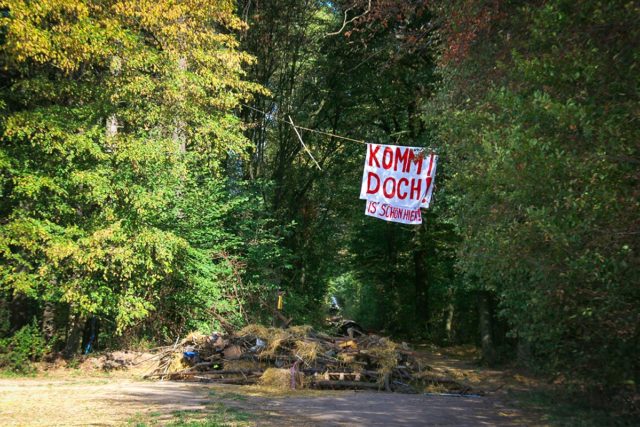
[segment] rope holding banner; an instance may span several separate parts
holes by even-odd
[[[359,140],[343,136],[330,133],[293,124],[293,122],[289,122],[283,119],[278,118],[272,116],[274,120],[282,122],[290,125],[294,127],[295,130],[300,129],[311,132],[340,139],[349,141],[363,144],[367,144],[367,141]],[[266,112],[242,103],[239,104],[242,106],[257,112],[265,116],[269,116],[270,114]],[[289,115],[289,119],[291,119]]]
[[[288,115],[288,117],[290,121],[290,123],[303,147],[307,152],[316,165],[320,171],[323,171],[321,167],[305,144],[292,119],[290,115]]]

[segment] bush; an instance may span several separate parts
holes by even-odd
[[[31,324],[26,325],[16,332],[13,336],[0,340],[0,368],[8,369],[15,372],[24,373],[28,373],[34,370],[32,363],[40,359],[46,353],[46,343],[44,338],[41,333],[35,318]]]

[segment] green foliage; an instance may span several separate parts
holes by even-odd
[[[228,197],[229,189],[224,187],[225,158],[245,158],[247,145],[239,120],[231,114],[239,102],[265,90],[243,79],[243,67],[254,60],[239,49],[233,32],[246,28],[234,14],[233,1],[146,2],[142,1],[53,1],[42,4],[12,0],[0,2],[0,9],[9,11],[0,18],[5,40],[0,46],[0,61],[3,84],[0,93],[3,114],[0,120],[0,181],[2,200],[0,234],[0,284],[6,292],[25,295],[37,302],[51,301],[69,304],[72,314],[104,318],[106,327],[119,334],[137,327],[157,337],[179,334],[180,329],[211,325],[210,309],[238,317],[242,297],[232,298],[230,264],[218,255],[225,251],[239,256],[237,224],[223,217],[242,211],[249,202],[248,197]],[[239,223],[253,221],[249,210]],[[206,200],[198,197],[212,189]],[[202,205],[213,201],[213,208]]]
[[[195,328],[204,331],[270,318],[277,289],[285,291],[285,314],[300,322],[321,322],[329,293],[339,297],[349,315],[368,327],[399,335],[448,342],[478,341],[477,324],[495,333],[494,343],[508,347],[515,341],[528,351],[533,367],[587,381],[597,387],[638,383],[640,280],[638,226],[639,99],[638,6],[634,2],[553,0],[541,3],[460,1],[431,3],[402,1],[364,2],[185,0],[77,0],[37,2],[0,0],[0,296],[0,333],[5,337],[11,327],[11,308],[5,303],[19,297],[40,309],[52,301],[79,324],[94,315],[101,321],[100,339],[119,334],[133,343],[141,337],[164,342]],[[329,135],[334,134],[367,141],[434,148],[440,153],[436,198],[421,227],[408,227],[364,217],[357,197],[365,146]],[[29,325],[3,343],[17,348],[16,357],[35,359],[36,325]],[[287,120],[290,115],[297,123],[326,133],[301,133],[322,168],[316,169]],[[336,33],[347,12],[362,15]],[[476,309],[476,295],[483,295],[482,320]],[[490,325],[494,307],[501,320]],[[241,10],[250,28],[235,13]]]
[[[636,352],[640,337],[638,255],[637,223],[638,197],[637,162],[639,133],[634,121],[638,113],[638,52],[629,48],[640,35],[636,24],[640,11],[631,3],[550,1],[541,6],[507,3],[489,11],[480,25],[468,15],[448,34],[449,40],[476,39],[457,59],[443,64],[443,103],[432,105],[439,113],[440,138],[446,143],[452,169],[450,188],[457,195],[451,212],[464,236],[458,264],[471,288],[490,290],[498,297],[502,316],[510,323],[512,335],[530,346],[536,365],[550,372],[566,372],[595,384],[621,384],[639,379]]]
[[[0,368],[10,370],[19,373],[30,373],[33,369],[32,362],[38,361],[47,351],[46,342],[41,334],[35,318],[30,324],[24,326],[8,338],[0,339]]]
[[[297,124],[330,133],[367,141],[418,146],[434,146],[433,132],[426,127],[419,110],[434,85],[434,52],[424,43],[432,36],[428,24],[431,16],[419,2],[396,1],[375,3],[366,18],[357,20],[340,34],[331,34],[341,27],[346,8],[353,14],[364,12],[367,2],[346,3],[302,2],[283,0],[266,3],[242,2],[251,28],[242,44],[259,60],[250,70],[250,77],[271,89],[272,96],[255,98],[252,107],[271,113],[265,117],[252,110],[245,111],[246,121],[252,124],[248,134],[255,147],[249,175],[269,179],[274,184],[263,189],[267,207],[273,214],[277,225],[288,230],[281,244],[291,252],[291,268],[280,270],[279,285],[286,291],[285,308],[299,322],[320,322],[326,315],[328,293],[333,292],[341,299],[348,315],[369,327],[410,336],[426,336],[428,328],[440,337],[444,328],[444,312],[448,310],[448,297],[439,303],[433,303],[430,293],[447,295],[454,274],[452,257],[455,234],[451,222],[436,214],[427,219],[429,225],[418,230],[363,217],[363,204],[357,202],[365,145],[303,131],[301,136],[323,169],[318,170],[307,155],[290,126],[282,122],[290,115]]]

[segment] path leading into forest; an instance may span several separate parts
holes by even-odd
[[[233,386],[216,386],[211,394],[212,387],[176,382],[146,382],[123,379],[96,380],[92,379],[64,380],[32,379],[9,380],[4,378],[0,383],[0,425],[120,425],[150,419],[161,425],[173,419],[177,412],[205,412],[212,401],[221,402],[224,406],[255,414],[254,423],[261,425],[348,426],[416,426],[430,425],[455,426],[491,426],[532,425],[530,420],[524,421],[522,414],[491,397],[457,397],[366,392],[332,392],[325,395],[315,395],[269,397],[245,395],[241,387]]]
[[[490,398],[480,397],[466,397],[414,395],[350,391],[326,396],[304,397],[293,397],[249,399],[244,402],[243,409],[249,409],[250,405],[257,405],[267,416],[264,421],[264,425],[347,426],[512,426],[523,425],[524,420],[520,413]]]
[[[483,396],[450,396],[419,394],[415,395],[368,392],[306,391],[272,395],[258,388],[224,385],[206,385],[195,383],[142,381],[132,378],[114,376],[99,377],[76,373],[76,378],[68,372],[64,375],[58,374],[33,378],[0,378],[0,425],[135,425],[141,421],[147,424],[162,425],[175,420],[176,414],[205,414],[226,409],[252,414],[251,420],[240,425],[279,426],[491,426],[543,425],[509,404],[501,392],[490,392]],[[442,369],[470,384],[475,384],[478,391],[481,385],[487,390],[497,384],[512,386],[523,382],[508,382],[515,375],[499,371],[478,370],[456,359],[438,356],[431,361],[434,370]]]

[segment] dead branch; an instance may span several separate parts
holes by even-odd
[[[351,6],[344,11],[344,16],[343,23],[341,27],[338,31],[334,32],[328,33],[324,36],[332,36],[340,34],[344,29],[347,25],[353,22],[358,19],[363,17],[369,13],[371,9],[371,0],[368,0],[368,5],[366,10],[361,14],[351,18],[352,19],[348,19],[348,14],[356,5]]]

